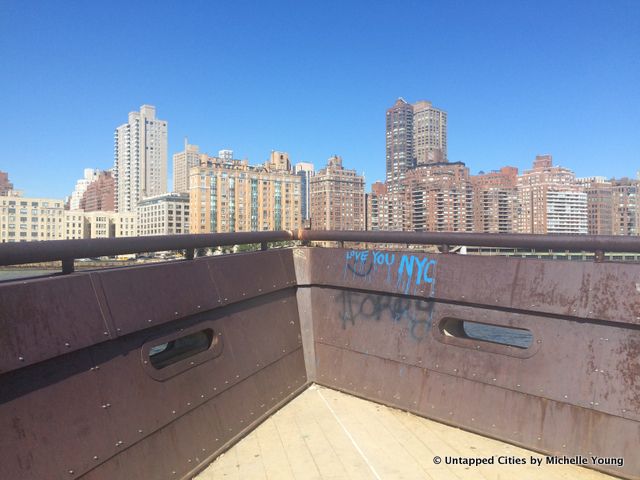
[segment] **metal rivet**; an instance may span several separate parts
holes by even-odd
[[[147,320],[149,324],[150,323],[152,322],[152,319],[149,319]]]
[[[19,355],[18,360],[22,362],[24,361],[24,357],[20,356]]]
[[[172,410],[172,414],[176,414],[176,411],[174,410]]]
[[[68,473],[70,474],[74,474],[74,470],[69,470]]]
[[[94,460],[98,460],[100,458],[96,455],[94,455],[93,458]]]
[[[143,430],[139,429],[138,432],[140,434],[144,433],[143,432]]]
[[[109,335],[107,331],[105,331],[104,330],[103,335],[108,336]]]
[[[67,348],[71,347],[69,346],[71,345],[67,342],[65,342],[64,346]]]

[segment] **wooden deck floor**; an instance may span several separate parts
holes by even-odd
[[[233,479],[307,480],[316,479],[376,479],[380,480],[419,479],[561,479],[606,479],[615,478],[591,470],[575,466],[530,465],[529,457],[545,458],[533,452],[451,427],[398,410],[383,406],[319,386],[312,386],[267,420],[197,476],[196,480]],[[488,465],[477,467],[457,465],[434,464],[434,456],[487,457],[501,455],[527,458],[527,465]]]

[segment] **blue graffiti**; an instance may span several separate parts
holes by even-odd
[[[345,255],[345,263],[344,272],[345,278],[349,271],[355,277],[359,277],[371,281],[372,275],[378,272],[379,268],[386,268],[386,282],[391,284],[392,273],[396,274],[396,288],[400,290],[405,294],[409,294],[412,286],[417,287],[428,283],[431,287],[430,295],[434,295],[435,279],[435,269],[438,261],[421,255],[402,254],[396,268],[396,254],[371,250],[348,250]]]
[[[404,281],[404,286],[403,290],[405,294],[409,293],[409,290],[412,283],[418,286],[423,282],[431,284],[435,280],[429,273],[431,267],[436,265],[436,260],[430,260],[426,257],[421,259],[414,255],[409,256],[403,255],[401,259],[397,277],[398,287],[401,288]],[[414,268],[417,267],[415,277],[414,274]],[[404,280],[405,276],[406,272],[406,280]]]
[[[422,341],[429,332],[432,326],[433,307],[434,303],[420,300],[387,295],[365,294],[348,291],[342,291],[338,300],[341,304],[342,308],[341,314],[342,328],[345,329],[349,326],[355,326],[358,321],[370,321],[379,322],[383,320],[390,320],[394,323],[408,321],[408,330],[411,338],[417,341]]]

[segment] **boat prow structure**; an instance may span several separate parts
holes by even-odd
[[[262,462],[263,471],[244,469],[226,454],[199,478],[212,478],[226,467],[240,478],[304,478],[304,459],[315,452],[326,467],[309,467],[309,477],[413,478],[381,457],[389,458],[394,438],[403,448],[397,455],[399,464],[408,465],[403,455],[416,461],[415,478],[473,478],[517,474],[518,464],[500,464],[500,458],[540,458],[539,478],[553,478],[555,462],[581,465],[571,472],[597,478],[596,470],[627,479],[640,479],[640,264],[604,260],[604,252],[640,252],[638,238],[385,232],[286,231],[105,240],[58,241],[0,245],[0,265],[62,260],[64,274],[0,282],[0,479],[185,479],[194,477],[228,449],[285,458],[273,448],[283,448],[288,466],[281,471]],[[74,259],[176,249],[186,249],[186,260],[75,272]],[[545,260],[449,253],[454,245],[593,252],[595,261]],[[196,257],[195,248],[260,242],[263,248],[256,252]],[[303,244],[292,248],[268,248],[268,242],[298,240]],[[494,459],[490,468],[469,466],[470,458]],[[332,246],[312,246],[310,242],[348,242]],[[343,461],[342,470],[328,468],[332,461]],[[290,437],[291,447],[274,444]],[[296,426],[286,438],[287,421]]]

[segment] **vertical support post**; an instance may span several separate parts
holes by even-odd
[[[194,258],[195,253],[195,249],[191,248],[185,250],[185,258],[188,260],[193,260]]]
[[[62,265],[62,273],[64,274],[68,274],[73,273],[75,269],[74,264],[74,259],[72,258],[61,259]]]
[[[605,254],[604,250],[596,250],[594,254],[594,260],[596,263],[600,263],[604,262],[605,258]]]
[[[261,242],[261,251],[264,251],[268,250],[268,242]]]

